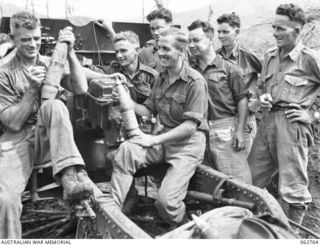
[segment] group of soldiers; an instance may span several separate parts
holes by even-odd
[[[139,169],[152,165],[167,163],[168,168],[160,187],[155,205],[161,217],[170,224],[178,226],[189,221],[184,202],[189,182],[199,164],[204,163],[229,176],[259,187],[267,187],[275,173],[279,173],[279,195],[289,205],[288,217],[301,224],[311,196],[308,190],[307,162],[309,146],[313,144],[312,124],[320,120],[320,113],[310,109],[320,89],[320,57],[318,53],[304,46],[298,39],[306,20],[304,11],[296,4],[282,4],[276,8],[273,26],[277,47],[267,50],[262,63],[253,52],[239,45],[240,19],[235,13],[224,14],[217,19],[217,32],[223,48],[216,50],[213,43],[215,31],[211,23],[197,19],[189,24],[187,34],[172,26],[172,13],[163,7],[148,14],[153,42],[141,50],[138,36],[132,30],[116,33],[106,23],[98,22],[112,34],[116,60],[108,66],[100,67],[98,72],[83,68],[78,61],[73,47],[75,38],[71,30],[66,28],[60,32],[58,42],[68,42],[67,62],[63,73],[69,80],[63,79],[56,98],[41,102],[39,95],[50,59],[39,54],[41,40],[40,21],[32,13],[20,12],[10,18],[11,35],[16,49],[16,55],[8,62],[0,67],[0,121],[6,128],[0,139],[0,160],[7,160],[0,163],[0,238],[21,238],[20,218],[22,207],[20,200],[34,165],[51,162],[54,176],[63,186],[65,200],[72,201],[90,196],[92,192],[90,185],[79,181],[76,174],[83,172],[84,162],[74,142],[72,128],[66,107],[58,98],[63,87],[76,94],[86,93],[89,79],[111,77],[121,81],[114,89],[116,98],[117,88],[121,83],[131,84],[128,90],[134,104],[134,111],[137,116],[157,116],[158,128],[154,135],[142,133],[129,139],[120,145],[113,159],[110,200],[116,209],[121,209],[132,184],[134,175]],[[263,116],[257,131],[254,103],[259,99]]]

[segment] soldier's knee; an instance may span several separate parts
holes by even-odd
[[[7,210],[10,209],[20,209],[21,206],[20,199],[19,197],[8,193],[0,193],[0,208],[3,209]]]
[[[69,115],[68,111],[66,107],[62,101],[57,99],[51,99],[49,100],[45,100],[42,104],[40,110],[40,114],[44,121],[51,120],[53,119],[53,117],[58,121],[65,119],[69,119]]]
[[[172,199],[169,198],[166,192],[165,192],[160,189],[158,193],[158,197],[156,202],[156,206],[158,210],[162,211],[162,213],[167,213],[167,211],[172,209],[174,204],[172,203]]]
[[[137,156],[141,151],[140,147],[136,144],[127,141],[122,143],[119,147],[117,152],[114,156],[113,163],[113,169],[122,172],[133,172],[133,174],[136,168]]]
[[[66,106],[64,104],[61,100],[55,99],[51,99],[49,100],[45,100],[42,104],[40,110],[44,113],[48,113],[50,114],[51,112],[55,114],[53,115],[56,115],[60,113],[66,114],[67,110]]]
[[[55,99],[48,99],[50,100],[46,100],[42,103],[41,108],[44,109],[51,109],[51,110],[55,108],[65,107],[65,106],[61,100]]]

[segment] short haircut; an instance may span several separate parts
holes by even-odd
[[[171,23],[173,19],[172,17],[172,13],[169,9],[163,8],[159,8],[161,9],[157,9],[148,14],[146,18],[147,18],[148,22],[151,22],[152,20],[159,19],[163,19],[167,22],[165,23]]]
[[[191,31],[196,29],[201,28],[205,34],[206,34],[208,38],[212,39],[214,35],[214,29],[212,25],[208,22],[202,21],[198,19],[199,20],[195,20],[197,21],[192,22],[190,26],[188,26],[188,30]]]
[[[38,19],[35,15],[31,13],[26,11],[22,11],[15,14],[10,18],[10,30],[12,34],[18,29],[23,27],[24,28],[29,30],[33,30],[40,26],[40,19]]]
[[[241,24],[239,16],[234,12],[230,13],[232,14],[224,14],[217,18],[217,23],[219,24],[226,23],[230,25],[231,27],[236,28],[240,28]]]
[[[292,3],[288,3],[290,4],[282,4],[277,7],[276,12],[277,15],[283,15],[288,16],[290,21],[294,21],[298,22],[303,26],[306,22],[306,17],[304,11],[298,6]]]
[[[115,43],[123,40],[125,41],[129,41],[130,43],[137,44],[137,46],[140,46],[140,43],[138,35],[135,32],[131,31],[123,31],[116,34],[115,35],[113,39],[113,44],[115,44]]]
[[[173,36],[175,40],[175,42],[174,47],[180,51],[182,52],[186,50],[188,42],[188,39],[185,33],[178,29],[171,27],[170,28],[159,33],[161,39],[161,37],[164,37],[169,36]]]

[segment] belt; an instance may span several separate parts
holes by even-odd
[[[284,111],[294,109],[296,108],[292,107],[291,107],[287,105],[274,105],[271,109],[270,111],[273,112],[280,111]],[[307,107],[305,106],[301,106],[302,109],[307,109]]]

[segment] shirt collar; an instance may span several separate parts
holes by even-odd
[[[217,53],[215,57],[208,65],[208,66],[212,66],[219,67],[220,66],[222,57],[218,54]]]
[[[149,71],[147,66],[142,63],[139,61],[138,62],[138,70],[141,71],[147,71],[148,72]]]
[[[188,68],[185,61],[183,61],[182,69],[180,75],[180,77],[183,81],[188,82],[189,82],[189,77]]]
[[[226,52],[224,47],[221,47],[221,48],[217,50],[217,53],[226,58],[227,59],[236,60],[237,57],[239,53],[239,49],[240,49],[239,45],[235,45],[233,48],[231,53],[229,57],[227,57],[225,56]]]
[[[223,59],[222,56],[217,53],[216,54],[216,55],[214,59],[212,59],[212,61],[208,64],[207,65],[204,69],[204,70],[202,70],[199,64],[200,64],[199,62],[199,58],[197,58],[194,62],[195,66],[199,68],[200,70],[204,71],[207,67],[215,66],[214,67],[216,68],[220,66],[221,64],[221,60]]]
[[[298,58],[301,53],[301,52],[304,47],[304,46],[300,41],[295,47],[288,55],[294,62],[296,62]]]
[[[288,56],[292,61],[296,62],[301,53],[301,52],[305,46],[300,42],[298,42],[298,44],[285,56]],[[273,52],[271,53],[271,57],[275,57],[277,55],[279,56],[280,55],[279,52],[280,51],[279,48],[277,49]]]
[[[146,71],[146,66],[138,60],[138,65],[137,72],[135,73],[133,77],[134,77],[138,74],[139,74],[141,70]],[[118,68],[120,73],[124,73],[123,74],[128,76],[130,77],[126,71],[125,71],[124,67],[119,64],[119,68]]]
[[[189,81],[189,74],[188,67],[185,61],[183,61],[182,68],[179,76],[177,80],[176,81],[179,79],[180,79],[185,82],[188,83]],[[163,69],[160,73],[161,82],[162,81],[164,81],[168,76],[168,71],[167,69]],[[175,83],[174,81],[173,83]]]

